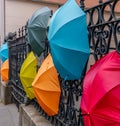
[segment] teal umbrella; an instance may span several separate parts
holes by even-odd
[[[40,55],[45,49],[45,40],[47,37],[46,33],[47,31],[48,21],[51,15],[51,10],[47,7],[43,7],[45,8],[41,8],[36,11],[32,16],[28,22],[28,37],[27,35],[28,39],[28,43],[29,42],[34,53],[38,56],[40,56]]]
[[[8,45],[9,44],[5,43],[1,45],[0,50],[0,60],[1,58],[3,63],[7,58],[8,60]]]
[[[49,43],[50,45],[50,49],[52,56],[54,64],[61,77],[65,80],[71,80],[80,79],[83,71],[87,62],[90,52],[88,37],[87,25],[86,20],[86,15],[78,5],[75,0],[68,0],[63,6],[59,8],[53,16],[50,22],[48,36]]]

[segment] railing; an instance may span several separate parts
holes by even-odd
[[[89,59],[88,63],[85,70],[84,69],[83,77],[81,80],[71,81],[65,81],[61,80],[61,84],[62,92],[59,110],[59,114],[55,117],[55,120],[53,124],[56,126],[60,125],[63,126],[83,126],[83,124],[82,115],[80,111],[80,107],[79,107],[82,94],[82,82],[85,75],[87,69],[97,60],[104,55],[112,50],[117,50],[119,54],[120,50],[120,14],[115,12],[115,9],[119,1],[120,0],[110,0],[104,3],[100,0],[98,1],[99,3],[98,5],[89,9],[85,9],[85,7],[84,0],[82,0],[80,1],[82,9],[86,12],[88,25],[89,41],[90,43],[91,55]]]
[[[98,58],[105,54],[114,49],[116,49],[119,53],[120,51],[119,47],[120,45],[120,40],[119,42],[120,36],[120,13],[115,12],[115,8],[120,1],[118,0],[110,0],[102,4],[102,1],[100,1],[100,4],[92,8],[85,10],[86,14],[87,14],[88,24],[89,38],[90,40],[91,52],[94,56],[95,60],[100,59]]]
[[[18,32],[13,33],[9,33],[8,35],[8,39],[9,55],[9,72],[10,70],[9,75],[9,85],[12,85],[12,92],[11,92],[13,97],[12,98],[13,102],[15,103],[18,108],[19,108],[19,105],[25,103],[26,95],[26,94],[22,86],[19,75],[21,67],[21,66],[23,62],[26,57],[27,54],[30,50],[30,48],[27,42],[26,35],[26,27],[21,27],[23,28],[19,28]]]
[[[60,78],[60,84],[62,92],[61,91],[61,96],[58,115],[51,117],[46,114],[39,105],[35,98],[32,103],[37,110],[47,119],[55,126],[84,126],[82,116],[82,114],[80,110],[80,102],[82,94],[82,82],[84,78],[86,72],[93,63],[101,57],[112,50],[117,50],[119,54],[120,52],[120,13],[115,13],[115,9],[117,5],[120,0],[110,0],[106,2],[103,3],[102,0],[98,0],[98,5],[89,9],[85,9],[85,7],[84,0],[80,0],[80,5],[82,9],[86,12],[88,25],[89,40],[90,44],[91,54],[87,65],[83,73],[82,79],[81,80],[69,81],[65,81]],[[18,46],[20,44],[17,44],[19,40],[20,39],[24,38],[23,42],[26,42],[26,30],[18,30],[20,31],[15,35],[16,36],[9,41],[11,41],[9,45],[10,49],[14,44],[16,47],[19,47],[15,45],[15,42]],[[16,65],[20,67],[22,62],[25,57],[25,56],[22,56],[27,53],[28,48],[27,45],[22,43],[24,48],[25,49],[23,49],[25,53],[23,55],[23,52],[19,51],[15,53],[16,57],[12,60],[16,60]],[[12,75],[12,71],[16,73],[16,76],[10,75],[10,79],[13,80],[15,79],[15,85],[17,85],[19,80],[18,72],[16,67],[16,70],[10,69]],[[13,89],[13,94],[14,96],[16,92],[14,88]],[[23,97],[25,97],[25,96],[24,92],[23,92],[19,94],[24,94]],[[21,54],[19,56],[18,52],[19,53]],[[19,59],[20,60],[22,61],[20,63]],[[15,95],[18,96],[21,98],[19,95]],[[25,35],[23,32],[25,31]],[[19,58],[23,57],[23,59]],[[13,52],[16,50],[12,49],[14,50]],[[20,101],[19,104],[21,103]]]

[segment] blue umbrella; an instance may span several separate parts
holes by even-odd
[[[47,7],[43,7],[45,8],[41,8],[36,11],[35,12],[32,16],[28,22],[28,41],[30,44],[32,48],[33,52],[39,56],[40,56],[40,55],[45,49],[45,40],[47,36],[46,33],[47,31],[48,21],[51,15],[51,10]]]
[[[85,14],[75,1],[76,0],[68,0],[63,6],[59,8],[53,16],[50,22],[49,30],[48,34],[48,38],[50,46],[50,49],[52,56],[54,64],[61,77],[65,80],[71,80],[80,79],[83,71],[84,69],[89,56],[90,52],[88,37],[87,25],[86,20],[86,16]]]
[[[7,58],[8,60],[8,44],[6,43],[4,44],[2,44],[0,48],[0,57],[2,60],[3,63]]]

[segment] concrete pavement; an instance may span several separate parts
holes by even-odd
[[[29,106],[21,105],[19,112],[18,113],[18,109],[14,103],[5,105],[1,102],[1,99],[0,102],[0,126],[52,126],[52,124],[42,116],[40,114],[34,107],[33,105],[27,105]]]
[[[16,108],[15,104],[11,104],[5,105],[0,101],[0,126],[19,126],[19,113],[17,107]]]

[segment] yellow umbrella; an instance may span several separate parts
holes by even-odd
[[[28,98],[31,99],[33,99],[35,97],[34,94],[32,87],[32,83],[36,75],[37,71],[36,72],[37,64],[37,59],[34,55],[33,52],[30,52],[27,57],[24,61],[21,68],[20,73],[20,79],[24,89],[26,93]]]
[[[8,82],[8,78],[9,70],[9,60],[8,59],[4,62],[3,63],[1,67],[1,77],[4,82]]]
[[[60,93],[61,93],[59,80],[58,78],[58,74],[53,64],[52,58],[50,54],[49,54],[45,60],[43,62],[38,72],[36,77],[35,78],[35,79],[32,84],[34,90],[35,96],[38,102],[44,111],[50,116],[52,116],[58,114],[59,103],[60,99]]]

